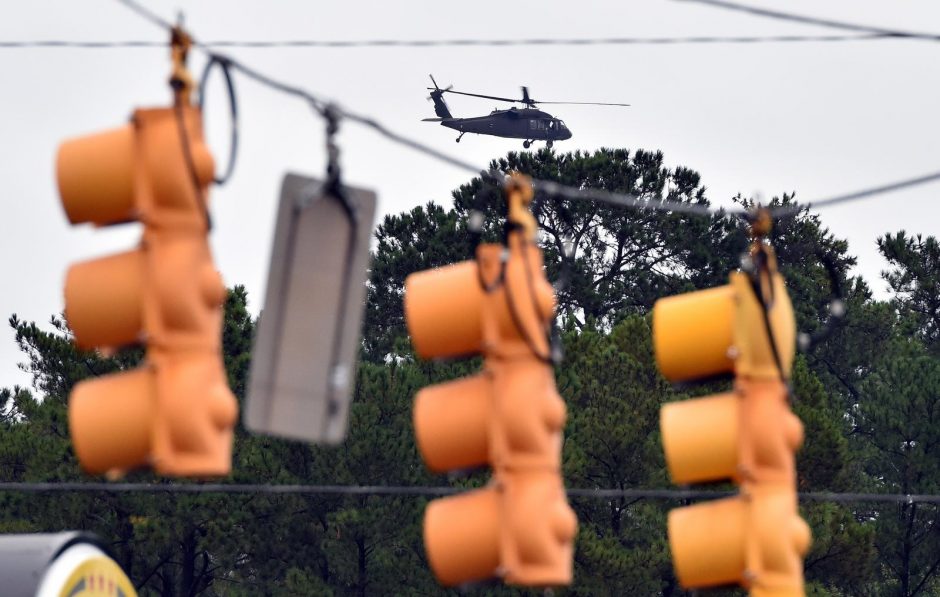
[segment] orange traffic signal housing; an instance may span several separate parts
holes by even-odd
[[[683,586],[691,588],[737,583],[748,588],[754,596],[804,596],[803,559],[811,540],[809,528],[799,515],[796,491],[795,452],[803,442],[803,426],[789,408],[785,378],[790,374],[795,350],[795,324],[792,308],[770,247],[757,242],[751,252],[765,265],[754,273],[734,272],[727,286],[662,299],[654,306],[653,329],[657,363],[666,379],[681,381],[734,372],[735,378],[733,392],[665,405],[661,411],[660,424],[665,455],[671,478],[682,484],[731,479],[741,487],[738,496],[671,510],[668,522],[669,541],[678,578]]]
[[[138,220],[143,223],[143,238],[138,249],[73,265],[68,271],[65,288],[66,317],[78,347],[111,349],[140,342],[146,345],[146,358],[140,368],[78,383],[69,400],[69,420],[74,449],[83,468],[90,473],[117,472],[148,465],[167,475],[224,475],[230,471],[232,432],[237,415],[237,402],[228,387],[221,356],[222,307],[227,292],[212,261],[208,243],[207,187],[213,176],[213,160],[203,140],[200,110],[192,106],[178,104],[175,108],[136,110],[130,124],[115,130],[67,141],[59,149],[57,164],[58,187],[67,216],[72,224],[88,222],[103,226]]]
[[[572,580],[573,542],[578,522],[567,502],[561,474],[561,439],[567,411],[554,382],[547,331],[554,308],[554,293],[543,272],[541,253],[534,243],[534,219],[524,208],[531,199],[531,188],[524,179],[514,178],[507,188],[512,228],[507,237],[507,246],[487,244],[478,247],[475,260],[413,274],[405,282],[405,317],[417,353],[424,358],[449,357],[482,354],[485,360],[482,373],[420,390],[415,400],[414,421],[418,447],[428,467],[437,472],[488,465],[494,469],[490,484],[480,489],[430,502],[425,513],[424,538],[431,567],[441,584],[452,586],[496,576],[511,584],[541,586],[569,584]]]

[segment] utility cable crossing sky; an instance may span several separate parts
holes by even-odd
[[[932,33],[904,31],[850,23],[765,9],[723,0],[677,0],[679,1],[696,3],[714,7],[773,19],[848,31],[873,35],[879,38],[883,37],[899,39],[911,39],[929,41],[940,41],[940,34]]]
[[[443,496],[456,494],[465,491],[465,487],[437,486],[334,485],[275,484],[195,483],[123,483],[101,482],[0,482],[0,491],[14,491],[26,493],[50,493],[65,492],[104,493],[220,494],[313,495],[386,495],[409,496]],[[715,499],[730,496],[734,492],[709,490],[633,488],[618,489],[612,488],[568,488],[567,495],[572,498],[609,499],[619,498],[668,500],[705,499]],[[802,492],[797,495],[803,501],[850,503],[921,503],[940,504],[940,494],[839,493],[835,492]]]
[[[351,40],[319,40],[305,39],[283,40],[213,40],[200,43],[205,48],[415,48],[438,47],[500,47],[523,46],[591,46],[626,45],[730,44],[823,42],[843,42],[896,39],[904,36],[876,33],[849,35],[803,35],[647,37],[506,39],[449,39],[405,40],[383,39]],[[76,48],[95,49],[118,48],[165,48],[170,45],[164,41],[135,40],[97,41],[56,40],[34,40],[14,41],[0,41],[0,48]]]

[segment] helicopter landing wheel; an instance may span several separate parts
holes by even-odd
[[[531,142],[527,140],[526,139],[523,143],[523,147],[527,149],[531,146]]]
[[[462,137],[463,137],[465,133],[463,131],[455,140],[455,142],[459,143],[460,142]]]
[[[546,148],[551,149],[553,146],[553,142],[552,140],[548,140],[546,144]]]

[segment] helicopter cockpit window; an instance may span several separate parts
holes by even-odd
[[[532,119],[530,120],[529,121],[529,126],[530,130],[534,130],[537,129],[537,120]]]
[[[548,129],[550,130],[554,130],[555,128],[556,122],[554,121],[549,121],[548,125]]]

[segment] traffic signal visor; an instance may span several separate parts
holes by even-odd
[[[740,430],[740,398],[732,392],[713,396],[684,401],[667,403],[660,409],[660,424],[663,447],[670,475],[674,483],[685,484],[736,477],[737,471]]]
[[[704,378],[732,371],[734,364],[729,351],[733,344],[733,329],[736,301],[734,290],[730,285],[658,299],[653,310],[653,334],[655,355],[663,376],[672,381],[680,381]]]
[[[423,528],[424,543],[431,568],[439,582],[446,586],[454,586],[495,576],[500,563],[500,535],[502,507],[500,492],[492,486],[459,495],[433,500],[426,507]]]
[[[439,268],[413,273],[406,278],[404,305],[406,322],[411,339],[417,353],[423,358],[451,357],[478,353],[482,349],[483,333],[483,312],[484,290],[481,284],[477,262],[471,260]]]
[[[66,319],[78,346],[87,350],[102,346],[122,346],[134,343],[140,336],[143,324],[142,319],[145,267],[143,250],[139,249],[79,263],[68,269],[65,286]]]
[[[748,511],[746,498],[739,496],[673,509],[668,514],[668,538],[674,566],[680,583],[684,587],[700,587],[715,586],[742,582],[746,568]]]
[[[124,471],[140,467],[148,462],[152,449],[151,422],[157,410],[157,393],[155,372],[149,366],[134,370],[83,381],[76,385],[70,397],[68,413],[70,433],[74,450],[84,470],[91,474],[102,474],[112,470]]]
[[[438,472],[475,467],[489,462],[490,428],[494,414],[492,376],[485,372],[473,376],[424,388],[416,396],[413,411],[414,426],[417,443],[423,459],[431,470]]]
[[[120,128],[105,132],[68,140],[60,146],[57,156],[57,183],[62,203],[69,221],[73,224],[90,222],[99,226],[135,220],[135,173],[134,162],[136,154],[134,130],[131,124]]]
[[[653,310],[653,336],[656,359],[663,376],[672,381],[688,381],[733,372],[737,375],[774,380],[788,376],[794,358],[796,333],[792,307],[781,275],[772,270],[761,274],[759,282],[766,306],[760,302],[748,274],[741,272],[731,273],[729,285],[663,298],[657,301]],[[771,329],[776,350],[771,346],[767,328]]]

